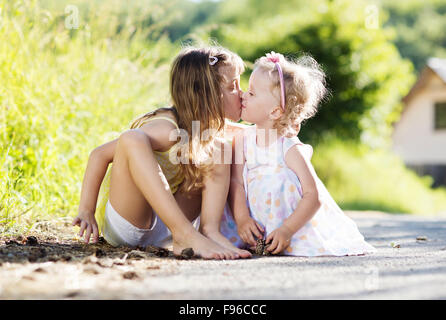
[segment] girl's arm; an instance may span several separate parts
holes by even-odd
[[[249,210],[246,204],[246,196],[244,188],[243,177],[243,168],[245,160],[243,152],[243,134],[238,134],[234,137],[232,146],[233,152],[232,156],[231,173],[230,185],[229,198],[229,204],[232,212],[236,221],[236,222],[250,216]]]
[[[219,232],[220,225],[225,205],[227,201],[230,178],[230,163],[224,163],[224,155],[231,152],[231,145],[227,142],[216,139],[215,144],[215,148],[213,161],[215,162],[211,171],[208,175],[204,177],[204,187],[202,191],[202,197],[200,221],[200,230],[204,235],[208,236]]]
[[[285,159],[286,164],[295,172],[298,177],[301,184],[303,193],[302,198],[299,202],[297,207],[291,215],[283,221],[282,226],[272,232],[267,236],[266,243],[272,241],[267,250],[275,254],[279,253],[288,247],[292,236],[311,219],[321,206],[321,202],[319,198],[319,193],[316,182],[317,180],[317,176],[310,161],[310,157],[305,156],[306,151],[305,146],[293,145],[286,154]]]
[[[234,219],[237,225],[237,230],[240,237],[244,242],[254,246],[256,245],[256,241],[253,235],[254,235],[258,238],[262,238],[263,229],[250,215],[249,209],[246,204],[246,195],[243,180],[243,170],[245,159],[243,153],[243,133],[235,135],[233,142],[233,158],[231,168],[231,176],[229,194],[229,199],[228,199],[231,210],[234,216]]]
[[[93,233],[93,242],[98,242],[99,234],[97,223],[95,218],[96,204],[101,184],[103,180],[109,164],[113,161],[117,139],[116,139],[94,149],[90,154],[82,185],[78,215],[73,221],[72,226],[77,225],[80,227],[79,236],[82,236],[86,229],[85,240],[88,243],[91,233]]]
[[[88,161],[86,170],[84,176],[82,185],[79,209],[79,212],[87,212],[94,215],[96,208],[96,204],[101,184],[107,170],[108,166],[113,160],[114,155],[117,142],[117,138],[96,148],[91,152]]]

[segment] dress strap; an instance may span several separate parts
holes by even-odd
[[[151,121],[160,119],[169,121],[170,122],[175,125],[176,128],[179,129],[179,127],[177,123],[172,119],[168,117],[162,116],[155,116],[150,118],[146,121],[144,122],[146,123]]]
[[[286,154],[292,146],[297,145],[304,149],[304,153],[310,160],[312,157],[313,153],[313,149],[311,145],[302,143],[298,137],[297,136],[295,137],[289,138],[283,137],[283,142],[282,146],[283,158],[285,159]]]

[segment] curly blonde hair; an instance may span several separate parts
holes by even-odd
[[[283,115],[275,121],[273,128],[277,129],[279,135],[289,137],[296,136],[298,133],[297,129],[302,121],[310,118],[316,114],[319,102],[324,98],[328,91],[326,87],[325,74],[319,64],[310,55],[305,55],[295,60],[286,59],[282,54],[276,54],[279,58],[279,62],[283,75],[285,94],[285,109]],[[272,81],[272,91],[280,98],[280,79],[276,64],[265,57],[261,57],[255,61],[254,69],[259,68],[268,73]]]

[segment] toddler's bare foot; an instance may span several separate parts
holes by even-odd
[[[240,249],[235,246],[224,236],[218,231],[214,231],[212,232],[204,232],[205,236],[211,239],[219,244],[224,247],[236,253],[239,257],[244,258],[248,258],[252,257],[252,255],[249,251]]]
[[[204,259],[236,259],[236,254],[230,250],[224,247],[212,240],[206,237],[197,231],[193,229],[189,234],[177,235],[173,235],[173,251],[176,256],[181,255],[182,250],[186,248],[193,248],[195,255],[200,257]]]

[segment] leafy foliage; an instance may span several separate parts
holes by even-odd
[[[251,62],[272,50],[293,56],[307,54],[312,56],[325,68],[329,88],[332,94],[326,103],[322,104],[317,115],[304,125],[300,134],[304,140],[315,142],[327,133],[333,133],[343,139],[361,140],[372,146],[383,146],[390,141],[391,125],[398,117],[401,108],[400,99],[408,90],[414,79],[410,62],[401,59],[398,51],[391,41],[393,34],[392,30],[367,27],[368,1],[348,1],[342,0],[309,2],[295,1],[273,3],[269,1],[237,0],[229,0],[222,4],[220,20],[222,24],[212,30],[209,35],[240,54],[244,59]]]
[[[129,32],[131,24],[126,25],[114,39],[109,38],[121,24],[108,18],[115,16],[100,16],[104,2],[98,10],[91,10],[88,22],[81,21],[77,30],[64,28],[64,11],[49,11],[42,9],[36,1],[14,1],[0,0],[0,76],[2,83],[0,90],[0,190],[1,197],[0,228],[8,230],[14,226],[31,226],[30,222],[51,215],[61,215],[74,214],[78,204],[82,178],[89,152],[98,145],[116,137],[113,132],[124,130],[135,117],[159,105],[168,104],[168,64],[174,51],[172,43],[159,32],[154,41],[147,40],[147,32]]]
[[[402,56],[411,60],[415,66],[417,71],[421,71],[429,57],[446,58],[446,28],[446,0],[410,0],[403,3],[398,1],[384,0],[381,7],[388,13],[388,19],[385,25],[396,28],[396,36],[393,41],[398,48]]]
[[[346,210],[377,210],[387,212],[424,214],[446,213],[446,192],[445,188],[429,189],[434,180],[429,176],[420,177],[414,172],[407,169],[400,158],[382,149],[371,150],[367,146],[332,138],[328,138],[316,145],[312,162],[316,168],[318,175],[339,205]]]

